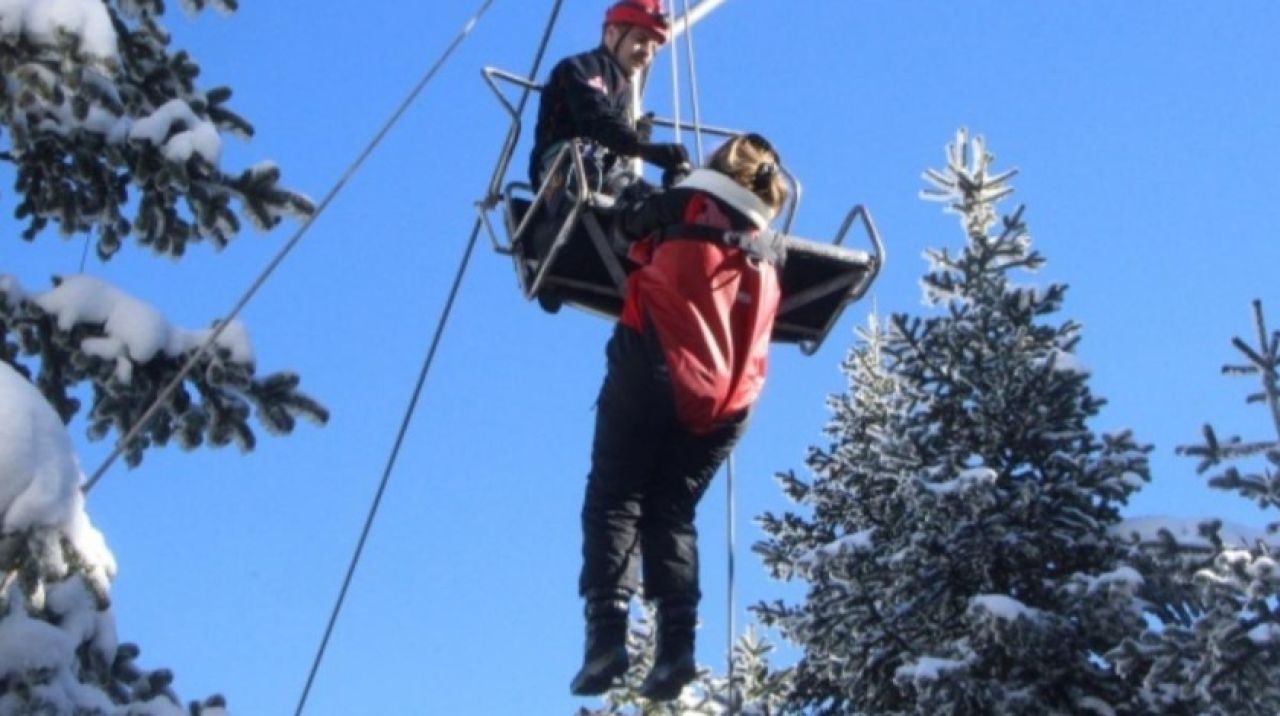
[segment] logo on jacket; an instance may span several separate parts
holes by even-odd
[[[586,84],[590,87],[597,90],[603,94],[607,94],[607,90],[602,76],[598,75],[588,79]]]

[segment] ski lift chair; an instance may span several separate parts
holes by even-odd
[[[533,240],[534,224],[557,177],[568,176],[567,186],[589,187],[579,141],[566,142],[546,173],[549,178],[536,192],[527,182],[512,182],[499,189],[521,130],[521,118],[496,82],[501,80],[534,92],[542,88],[531,80],[488,66],[481,73],[513,121],[486,198],[476,204],[497,253],[512,257],[520,287],[525,299],[552,297],[558,302],[613,319],[621,312],[626,277],[631,267],[626,257],[627,244],[610,233],[614,197],[587,189],[565,192],[570,205],[548,246],[543,247]],[[808,240],[789,234],[801,198],[802,186],[784,167],[783,172],[792,189],[782,233],[787,256],[780,272],[781,301],[772,336],[774,342],[795,344],[807,355],[817,351],[846,306],[863,297],[885,261],[883,245],[869,211],[862,205],[853,206],[831,243]],[[872,252],[846,248],[842,244],[850,228],[860,220]],[[500,209],[507,242],[500,241],[488,216],[493,209]],[[702,127],[704,133],[731,138],[740,132]],[[675,127],[674,121],[655,119],[655,126]]]

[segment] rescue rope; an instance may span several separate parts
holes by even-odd
[[[678,144],[682,143],[681,128],[680,101],[678,59],[679,51],[674,45],[671,50],[672,100],[673,134],[673,141]],[[686,6],[685,15],[687,23],[688,14]],[[699,160],[695,158],[695,164]]]
[[[483,224],[483,219],[478,218],[474,225],[418,375],[377,489],[344,579],[294,715],[301,716],[308,696],[355,573],[405,437],[420,398],[455,301],[458,294]],[[529,76],[536,77],[548,46],[551,33],[559,14],[560,2],[556,2],[536,54]],[[530,88],[525,87],[517,104],[516,115],[522,114],[531,92]],[[486,0],[476,15],[477,20],[493,0]],[[504,154],[508,154],[515,146],[510,142],[504,146]]]
[[[729,715],[734,716],[738,711],[734,695],[734,662],[736,583],[735,567],[736,535],[734,461],[732,451],[726,461],[726,496],[727,602],[726,703]],[[685,21],[684,31],[689,80],[689,88],[692,117],[692,131],[696,147],[694,161],[694,166],[700,166],[704,155],[703,138],[694,44],[689,0],[682,0],[682,8]],[[679,47],[672,47],[671,59],[673,80],[673,109],[675,141],[680,142],[678,63]]]
[[[696,61],[691,23],[686,22],[685,34],[690,90],[691,107],[697,160],[694,165],[700,165],[704,152],[700,111],[699,93],[697,81]],[[688,0],[682,0],[685,18],[691,18]],[[673,47],[673,64],[677,50]]]
[[[726,493],[727,507],[726,511],[727,553],[727,700],[728,713],[732,716],[738,712],[734,696],[734,661],[733,656],[735,637],[735,549],[736,543],[734,485],[734,461],[732,451],[726,461]]]
[[[442,54],[418,82],[372,139],[318,204],[315,211],[275,255],[226,316],[214,328],[178,372],[157,396],[142,416],[117,443],[113,450],[81,489],[86,494],[91,490],[172,395],[198,362],[216,342],[226,328],[240,313],[299,242],[310,228],[359,169],[427,85],[432,81],[439,70],[475,26],[494,0],[485,0]]]
[[[726,703],[729,715],[733,716],[738,712],[734,697],[734,664],[733,653],[736,626],[734,613],[736,600],[735,571],[735,553],[736,549],[733,456],[732,451],[725,463],[726,479],[727,604],[727,668]],[[693,16],[690,10],[689,0],[682,0],[686,57],[688,66],[690,102],[692,115],[691,129],[695,142],[694,166],[700,166],[704,156],[703,137],[692,25]],[[673,138],[676,143],[681,143],[679,46],[674,44],[671,50],[673,125]]]

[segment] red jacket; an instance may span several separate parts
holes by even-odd
[[[765,231],[772,214],[756,196],[716,170],[699,169],[669,191],[652,196],[640,206],[624,212],[620,228],[630,238],[648,237],[632,245],[631,258],[641,266],[629,275],[620,323],[643,333],[649,326],[656,334],[666,360],[674,390],[677,415],[684,426],[697,434],[710,431],[715,424],[748,409],[761,392],[767,370],[768,348],[780,297],[778,267],[734,247],[696,236],[693,227],[749,232]]]

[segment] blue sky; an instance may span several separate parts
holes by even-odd
[[[1237,498],[1213,494],[1173,447],[1195,440],[1204,421],[1247,437],[1265,437],[1266,416],[1242,402],[1252,385],[1219,375],[1233,335],[1253,336],[1249,300],[1263,298],[1279,326],[1280,215],[1274,209],[1274,168],[1280,166],[1279,7],[1270,2],[868,2],[729,0],[694,31],[704,122],[764,132],[806,188],[795,232],[819,240],[831,235],[853,202],[870,206],[887,244],[889,263],[867,300],[848,310],[816,356],[775,347],[769,385],[737,457],[738,625],[749,603],[796,593],[768,579],[747,547],[760,536],[750,517],[788,508],[771,475],[802,466],[808,445],[824,444],[825,396],[845,387],[837,365],[870,310],[919,312],[923,249],[961,243],[957,220],[918,198],[922,170],[942,164],[944,146],[962,125],[987,138],[1001,168],[1020,168],[1015,197],[1048,264],[1032,281],[1071,284],[1062,318],[1085,325],[1080,354],[1107,406],[1093,424],[1098,431],[1130,428],[1153,445],[1154,482],[1131,504],[1130,515],[1218,516],[1260,526],[1268,517]],[[500,1],[243,315],[253,335],[261,370],[294,369],[334,416],[324,429],[305,424],[288,440],[264,436],[254,454],[153,452],[137,471],[116,466],[90,496],[88,508],[122,565],[114,591],[120,636],[143,646],[142,664],[172,668],[187,700],[223,691],[236,714],[292,712],[367,509],[506,130],[504,115],[479,77],[484,64],[526,72],[550,4]],[[581,657],[578,515],[608,323],[572,311],[549,317],[519,298],[510,262],[479,245],[307,713],[573,713],[567,684]],[[170,16],[176,43],[200,60],[204,86],[232,85],[234,107],[258,128],[251,144],[228,140],[223,164],[234,170],[268,157],[283,166],[285,183],[319,200],[474,10],[473,3],[385,2],[248,2],[231,18]],[[248,230],[223,253],[198,245],[178,264],[127,247],[112,262],[88,269],[160,307],[177,324],[197,328],[227,310],[294,229],[291,224],[262,237]],[[705,605],[699,660],[722,671],[725,639],[725,497],[721,478],[701,508]],[[49,274],[75,272],[82,244],[49,234],[30,246],[11,239],[2,267],[36,290]],[[550,50],[553,58],[594,46],[605,1],[568,0]],[[655,68],[646,105],[663,113],[672,105],[666,57]],[[109,446],[85,443],[78,423],[72,426],[87,471],[97,467]],[[523,177],[527,140],[518,149],[512,178]]]

